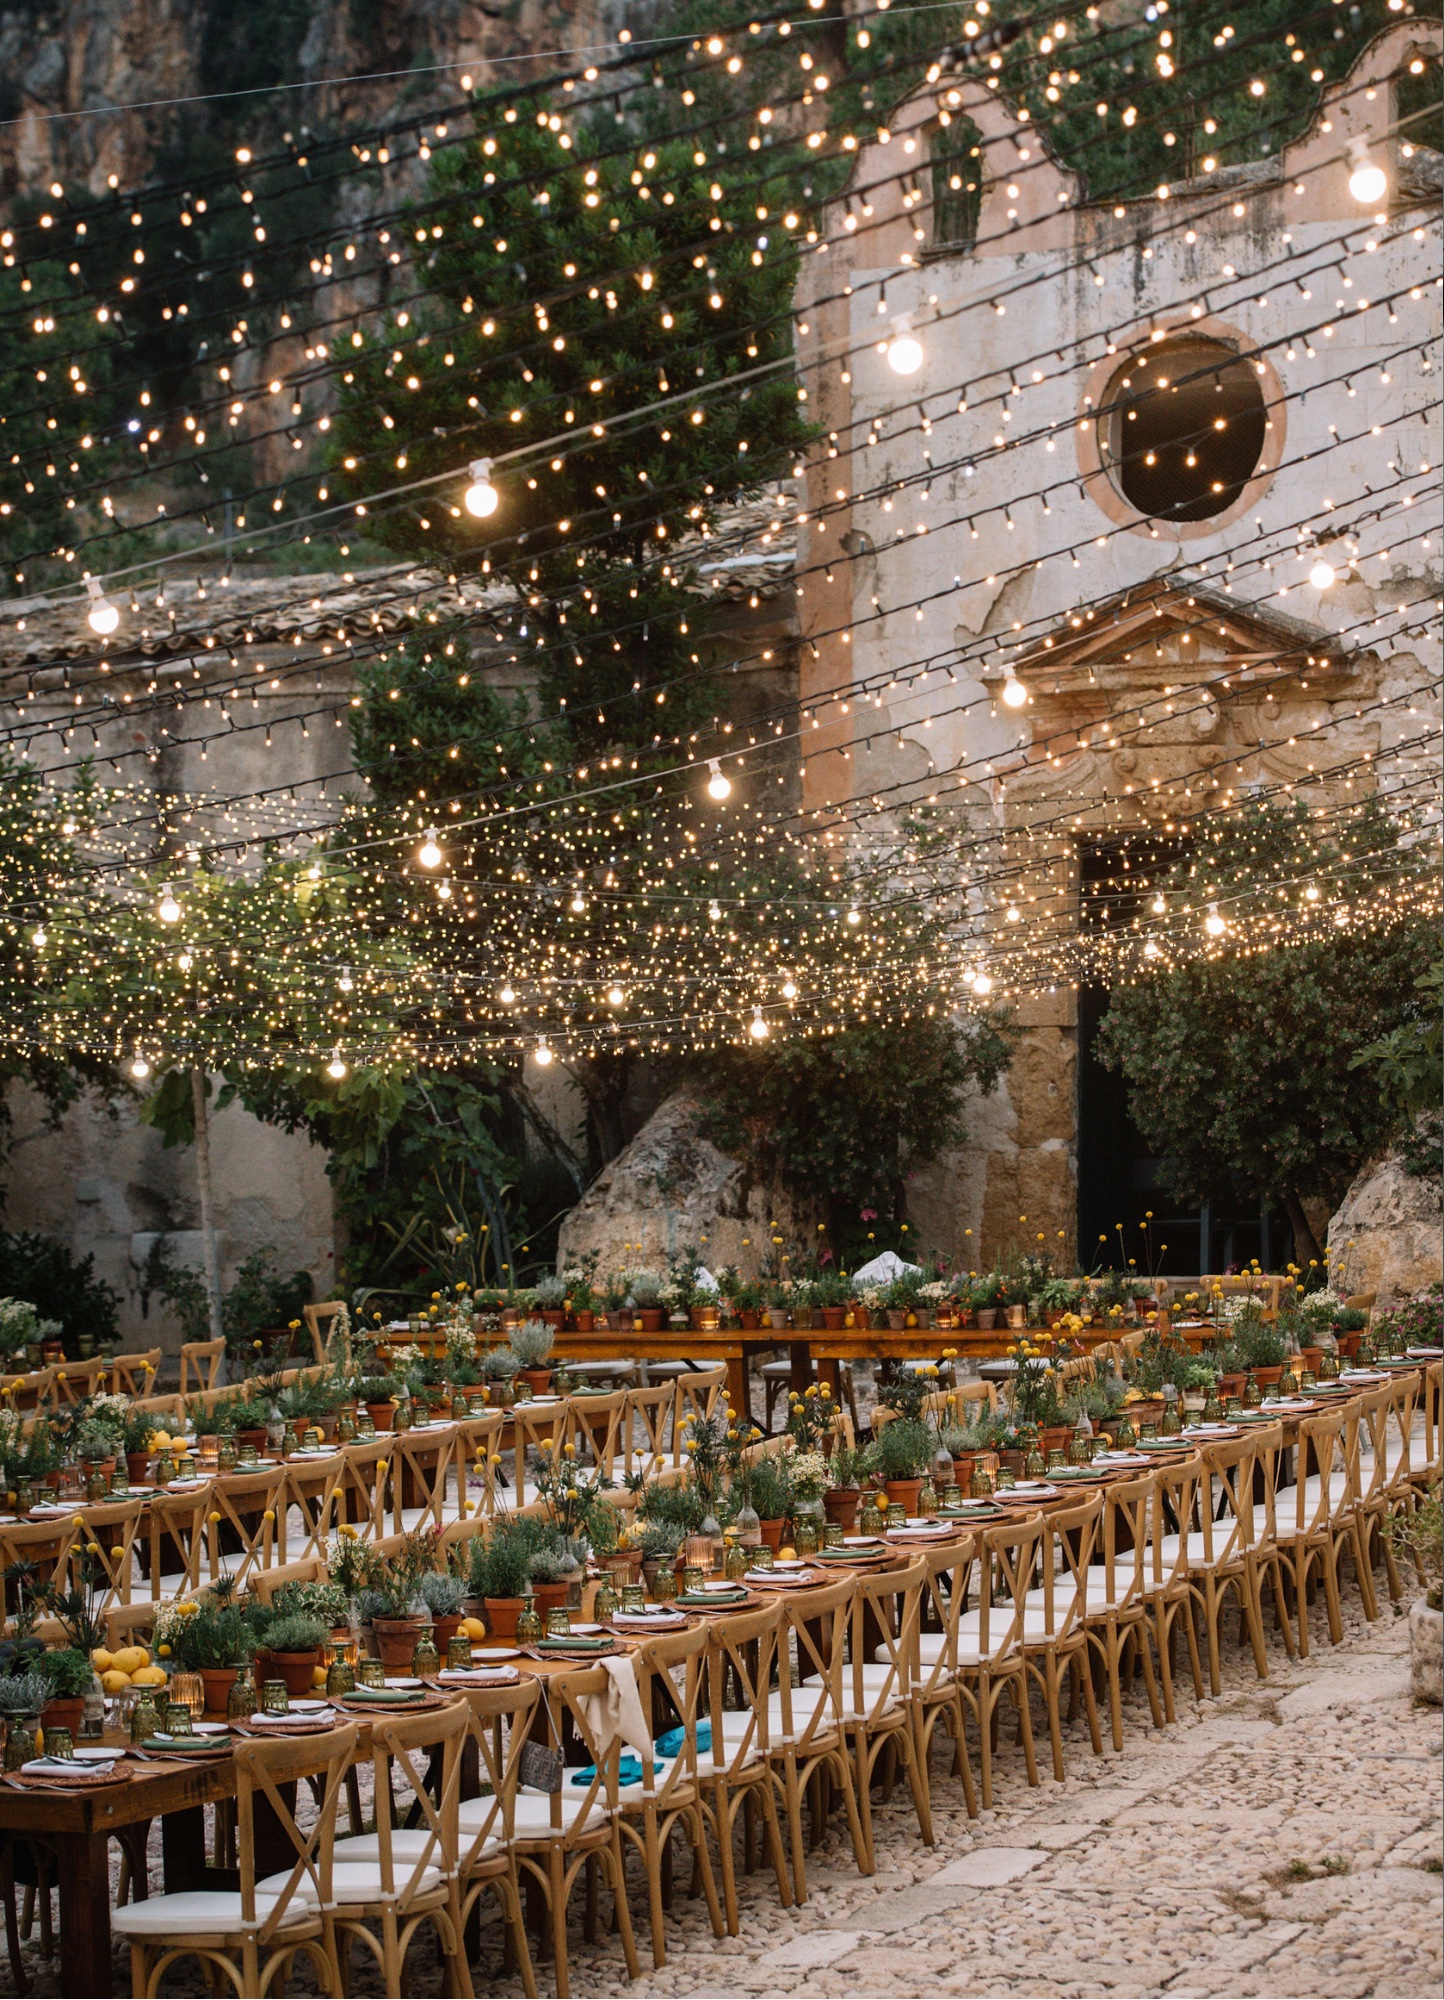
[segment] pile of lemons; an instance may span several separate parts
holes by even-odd
[[[121,1648],[113,1652],[103,1647],[94,1649],[91,1656],[92,1664],[101,1679],[102,1687],[107,1695],[119,1694],[129,1687],[163,1686],[167,1679],[165,1670],[153,1662],[149,1648],[136,1645]]]

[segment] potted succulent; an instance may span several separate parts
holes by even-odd
[[[493,1522],[489,1532],[472,1540],[469,1582],[471,1594],[482,1602],[488,1632],[497,1639],[514,1640],[530,1579],[531,1550],[524,1535],[517,1533],[514,1520],[505,1518]]]
[[[628,1273],[628,1287],[636,1315],[641,1320],[641,1331],[654,1332],[661,1330],[666,1315],[660,1276],[649,1270],[639,1269]]]
[[[979,1462],[990,1475],[997,1470],[997,1456],[991,1447],[992,1419],[987,1413],[972,1425],[950,1423],[942,1426],[939,1433],[939,1442],[952,1460],[955,1482],[964,1493],[968,1492]]]
[[[872,1477],[883,1484],[890,1504],[902,1504],[911,1516],[916,1513],[918,1498],[924,1478],[932,1467],[938,1441],[931,1428],[918,1417],[898,1417],[884,1426],[878,1433],[869,1449],[867,1462]]]
[[[482,1378],[498,1407],[508,1407],[514,1400],[514,1385],[517,1369],[516,1357],[510,1345],[486,1349],[480,1357],[479,1365]]]
[[[627,1309],[628,1290],[625,1278],[622,1274],[615,1274],[604,1281],[600,1290],[601,1302],[609,1331],[631,1331],[632,1315]]]
[[[78,1735],[87,1698],[95,1674],[89,1656],[80,1647],[68,1646],[44,1651],[35,1656],[35,1670],[44,1680],[49,1694],[39,1718],[44,1729],[63,1727]]]
[[[375,1374],[361,1377],[356,1384],[357,1403],[364,1406],[376,1431],[388,1431],[394,1428],[396,1406],[401,1394],[401,1384],[388,1374]]]
[[[534,1395],[545,1393],[550,1384],[552,1371],[550,1361],[555,1341],[555,1326],[545,1318],[525,1320],[511,1331],[510,1347],[514,1363],[514,1373],[528,1383]]]
[[[444,1664],[448,1642],[459,1632],[464,1616],[463,1604],[467,1594],[467,1585],[464,1579],[451,1572],[432,1571],[421,1579],[420,1588],[421,1599],[431,1614],[435,1643]]]

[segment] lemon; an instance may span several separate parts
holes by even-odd
[[[168,1679],[163,1667],[148,1665],[138,1669],[130,1675],[130,1683],[134,1686],[164,1686]]]
[[[473,1640],[478,1640],[486,1637],[486,1627],[482,1620],[473,1616],[463,1618],[460,1628],[461,1635]]]
[[[782,1561],[791,1561],[796,1559],[796,1549],[791,1545],[780,1546],[777,1552],[777,1560]]]
[[[91,1662],[96,1671],[102,1675],[111,1670],[115,1665],[114,1655],[104,1647],[96,1647],[91,1654]]]
[[[106,1695],[116,1695],[123,1692],[132,1685],[131,1678],[126,1672],[113,1668],[104,1671],[101,1676],[102,1687]]]

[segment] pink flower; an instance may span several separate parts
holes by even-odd
[[[869,1208],[864,1208],[860,1210],[860,1219],[865,1220],[876,1220],[877,1212]]]

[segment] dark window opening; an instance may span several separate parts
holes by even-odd
[[[1129,502],[1145,516],[1179,522],[1211,518],[1227,510],[1239,496],[1263,455],[1267,419],[1263,393],[1254,366],[1217,341],[1186,338],[1157,344],[1124,364],[1110,381],[1100,416],[1100,445],[1114,483]]]
[[[1420,50],[1413,55],[1410,65],[1398,72],[1393,80],[1396,135],[1403,168],[1407,169],[1407,161],[1402,156],[1405,145],[1438,151],[1440,146],[1439,118],[1441,97],[1441,66],[1439,60]]]
[[[932,247],[971,251],[975,244],[984,186],[982,134],[970,120],[953,116],[948,125],[935,124],[928,133],[932,184]]]

